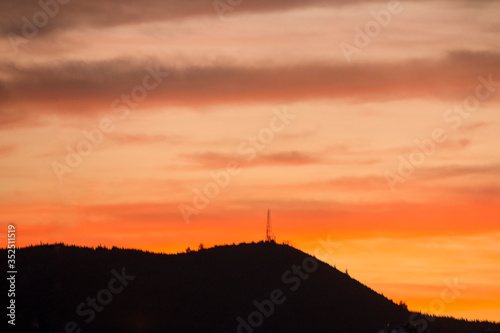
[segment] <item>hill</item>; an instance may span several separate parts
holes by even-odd
[[[18,269],[16,281],[16,328],[23,332],[93,332],[97,333],[168,332],[190,333],[233,332],[247,333],[260,332],[378,332],[385,327],[396,328],[414,322],[426,323],[433,332],[473,332],[481,329],[500,330],[499,325],[461,321],[448,318],[426,319],[410,312],[336,269],[290,246],[261,242],[257,243],[215,247],[194,252],[168,255],[125,249],[86,248],[58,245],[36,246],[17,250],[16,262]],[[4,279],[4,290],[8,289]]]

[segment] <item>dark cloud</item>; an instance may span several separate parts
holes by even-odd
[[[143,85],[144,79],[155,68],[164,74],[157,88],[149,92],[146,98],[135,106],[143,108],[151,107],[184,106],[197,108],[209,105],[266,102],[284,103],[317,98],[344,99],[356,102],[379,101],[412,98],[431,98],[461,102],[476,91],[479,75],[487,79],[490,74],[495,82],[500,82],[500,54],[492,53],[454,52],[439,60],[422,59],[389,63],[377,63],[347,66],[343,64],[306,64],[276,67],[248,67],[226,66],[170,68],[166,65],[156,65],[157,61],[150,59],[146,61],[123,59],[101,62],[77,62],[24,66],[8,63],[0,65],[4,79],[0,81],[0,99],[4,102],[0,112],[0,123],[13,121],[12,111],[9,116],[5,109],[23,107],[31,113],[42,112],[49,107],[51,113],[70,113],[83,115],[97,111],[110,112],[111,104],[123,94],[130,94],[134,87]]]
[[[110,27],[125,24],[137,24],[147,22],[165,20],[175,21],[198,16],[212,16],[218,20],[218,15],[214,5],[214,0],[145,0],[141,1],[133,0],[112,1],[106,0],[65,0],[66,4],[60,4],[55,0],[42,0],[43,3],[59,4],[49,8],[58,8],[57,14],[50,18],[48,24],[41,29],[39,33],[46,33],[58,29],[64,30],[82,27]],[[353,1],[343,0],[276,0],[272,1],[264,0],[243,0],[240,5],[232,6],[233,10],[227,13],[232,15],[236,14],[281,11],[299,8],[343,5],[353,3]],[[33,17],[43,10],[40,6],[38,1],[28,0],[2,0],[0,4],[0,30],[3,35],[12,32],[21,35],[24,16],[33,23]],[[383,0],[358,0],[354,2],[380,2]],[[219,2],[228,4],[228,0],[223,0]]]
[[[234,160],[242,162],[242,165],[246,167],[269,166],[296,166],[318,164],[325,164],[334,166],[345,165],[357,166],[378,164],[381,160],[377,158],[368,158],[325,154],[325,152],[309,153],[298,151],[283,151],[281,152],[271,153],[267,154],[263,153],[257,154],[255,158],[247,162],[244,156],[236,154],[224,154],[212,152],[197,154],[182,155],[182,157],[199,165],[203,168],[212,169],[224,168],[229,161]]]
[[[237,154],[223,154],[211,152],[207,153],[183,155],[181,157],[200,165],[202,168],[213,169],[225,168],[229,161],[234,160],[241,162],[243,167],[272,166],[295,166],[322,163],[322,159],[314,155],[296,151],[285,151],[287,152],[282,152],[266,154],[258,154],[253,161],[247,162],[245,161],[245,157]]]
[[[241,0],[239,4],[234,0],[232,6],[228,0],[144,0],[140,1],[134,0],[113,1],[107,0],[43,0],[39,1],[27,0],[1,0],[0,5],[0,32],[4,35],[12,33],[22,36],[22,29],[26,24],[23,17],[32,23],[37,20],[43,23],[43,13],[50,12],[48,22],[39,28],[38,35],[47,34],[58,30],[62,32],[73,29],[103,27],[112,27],[120,25],[129,25],[160,21],[174,21],[203,16],[218,19],[219,17],[214,5],[215,2],[228,5],[227,15],[237,15],[251,13],[258,13],[284,11],[295,9],[355,5],[362,3],[384,3],[388,0],[272,0]],[[498,0],[479,1],[473,0],[461,0],[459,1],[449,1],[455,5],[460,4],[472,7],[483,7]],[[407,0],[414,2],[432,2],[432,0]],[[51,4],[43,9],[38,3]]]

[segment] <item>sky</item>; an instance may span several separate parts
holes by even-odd
[[[88,246],[115,246],[171,253],[208,246],[264,240],[268,208],[275,237],[321,259],[395,301],[404,300],[411,310],[475,319],[500,320],[500,158],[498,153],[500,89],[500,1],[450,0],[439,1],[243,0],[141,1],[77,0],[3,0],[0,4],[0,196],[2,244],[6,244],[7,225],[16,225],[17,246],[58,242]]]

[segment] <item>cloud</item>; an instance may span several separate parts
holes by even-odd
[[[425,181],[433,181],[451,178],[461,178],[469,176],[475,176],[479,175],[484,177],[487,176],[497,176],[500,172],[500,164],[491,164],[489,165],[475,165],[465,166],[453,165],[434,167],[428,168],[424,168],[420,170],[413,176],[416,182]]]
[[[486,128],[491,124],[484,122],[474,122],[476,123],[466,124],[462,126],[461,125],[460,131],[466,133],[476,132],[478,130]]]
[[[244,156],[233,154],[223,154],[210,152],[208,153],[196,154],[180,155],[184,158],[199,165],[203,168],[210,169],[214,169],[225,168],[228,162],[232,160],[240,161],[244,167],[271,166],[295,166],[315,164],[319,164],[323,162],[322,159],[314,155],[296,151],[287,151],[285,152],[281,152],[269,154],[260,154],[255,159],[250,162],[246,162],[243,157]]]
[[[291,67],[287,66],[269,68],[265,67],[243,67],[216,65],[209,67],[192,66],[183,68],[170,68],[156,64],[155,59],[140,60],[136,59],[120,59],[98,62],[68,62],[39,65],[34,64],[23,66],[5,62],[0,67],[4,78],[0,82],[0,96],[4,105],[0,112],[0,124],[13,121],[8,116],[5,120],[6,109],[17,107],[32,108],[32,113],[43,112],[44,108],[57,109],[59,113],[74,113],[84,115],[97,111],[109,112],[113,101],[121,99],[124,94],[130,94],[132,89],[143,84],[144,77],[148,75],[147,67],[170,73],[140,104],[141,108],[168,106],[202,107],[206,105],[265,102],[286,102],[320,98],[345,99],[355,102],[378,101],[412,98],[425,98],[461,100],[474,93],[480,75],[487,77],[491,74],[494,82],[500,82],[500,53],[454,52],[439,60],[423,59],[390,63],[378,63],[358,65],[307,63]]]
[[[20,127],[34,127],[42,125],[41,121],[33,117],[30,117],[31,113],[31,110],[28,110],[22,106],[18,107],[16,112],[12,110],[16,107],[11,108],[5,107],[0,106],[0,129],[4,130],[8,130],[13,129]],[[0,96],[1,94],[1,84],[0,86]]]
[[[453,188],[454,192],[456,192],[468,197],[477,197],[481,200],[494,200],[500,197],[500,186],[493,184],[487,184],[489,185],[467,186],[460,186]],[[500,168],[497,173],[497,175],[500,171]]]
[[[311,154],[307,154],[302,152],[292,151],[287,152],[283,152],[271,154],[262,155],[257,158],[257,164],[262,165],[287,165],[292,166],[314,164],[319,164],[322,162],[322,158],[316,157]]]
[[[52,7],[59,8],[58,12],[40,32],[42,34],[58,30],[62,31],[72,29],[91,27],[110,27],[127,24],[127,25],[158,21],[175,21],[194,17],[207,16],[219,20],[214,4],[214,0],[191,0],[187,1],[171,0],[145,0],[141,1],[129,0],[123,0],[118,3],[110,0],[70,0],[67,4]],[[294,9],[344,5],[361,2],[380,2],[384,0],[359,0],[355,1],[341,0],[276,0],[272,1],[262,0],[254,0],[250,1],[243,1],[238,5],[230,6],[230,8],[238,8],[228,12],[232,15],[281,11]],[[0,4],[0,11],[2,18],[0,25],[0,31],[4,35],[10,32],[20,35],[23,24],[22,17],[27,17],[32,23],[34,15],[42,10],[37,1],[25,0],[3,0]],[[47,0],[41,2],[54,4],[59,2]],[[226,0],[221,3],[228,4]]]
[[[436,196],[444,195],[451,202],[452,198],[459,190],[463,197],[470,199],[476,198],[476,193],[482,197],[489,193],[491,199],[498,198],[494,194],[498,191],[498,187],[494,185],[471,182],[468,183],[471,189],[468,193],[466,188],[457,184],[464,184],[463,180],[467,180],[479,176],[481,180],[486,181],[490,178],[492,179],[498,175],[500,171],[500,165],[474,165],[468,166],[449,165],[445,166],[424,168],[420,169],[402,184],[398,185],[397,193],[414,194],[412,199],[419,200],[428,200]],[[366,193],[370,192],[375,193],[390,194],[387,182],[382,172],[380,174],[354,175],[342,175],[332,178],[315,181],[284,184],[280,186],[280,190],[285,191],[300,191],[300,193],[310,193],[337,192],[346,194]],[[379,199],[385,199],[384,194]],[[442,203],[447,201],[441,199]]]
[[[465,139],[453,140],[448,140],[441,144],[440,143],[440,148],[453,149],[457,149],[459,150],[464,149],[470,146],[472,142],[472,140],[463,138]]]
[[[11,145],[0,145],[0,158],[8,156],[18,150],[18,145],[14,144],[9,144]]]
[[[168,136],[162,135],[155,135],[133,134],[111,134],[110,138],[120,144],[150,144],[168,142],[177,142],[177,140]]]

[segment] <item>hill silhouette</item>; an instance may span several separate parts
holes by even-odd
[[[221,246],[194,252],[167,255],[127,249],[85,248],[58,244],[29,247],[17,250],[16,313],[16,328],[21,332],[107,332],[178,332],[183,333],[250,332],[378,332],[385,328],[407,327],[407,332],[423,331],[423,327],[410,327],[409,319],[413,316],[404,306],[398,305],[336,269],[292,247],[271,242]],[[426,318],[414,313],[412,322],[427,322],[429,332],[477,332],[481,329],[500,332],[499,324],[462,321],[449,318]]]

